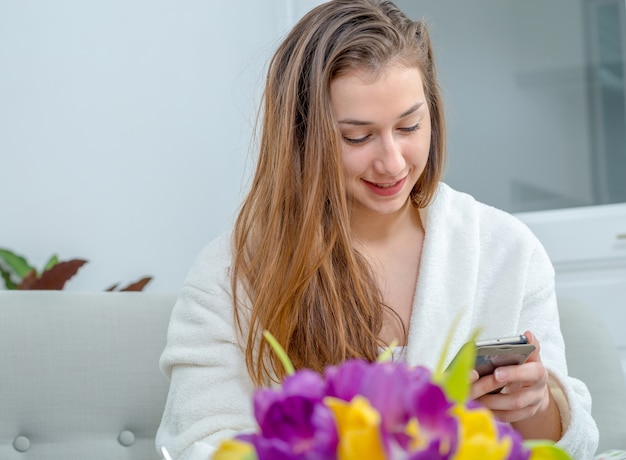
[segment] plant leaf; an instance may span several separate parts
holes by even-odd
[[[475,338],[478,336],[474,333],[471,340],[463,345],[444,374],[440,383],[448,398],[453,401],[460,404],[464,404],[469,396],[470,388],[469,375],[475,364],[476,356]]]
[[[433,377],[435,381],[442,381],[444,372],[445,372],[444,367],[445,360],[448,355],[449,348],[453,338],[454,332],[458,329],[458,325],[462,316],[464,309],[462,309],[456,314],[454,319],[448,330],[444,344],[444,347],[440,354],[437,366],[434,373]]]
[[[10,251],[5,249],[0,248],[0,262],[4,262],[4,263],[20,280],[24,278],[28,273],[34,270],[36,271],[34,267],[30,266],[30,265],[25,258]]]
[[[49,270],[51,268],[55,265],[59,263],[59,260],[57,255],[55,254],[53,254],[45,265],[43,269],[43,271]]]
[[[529,460],[571,460],[571,457],[563,450],[550,441],[544,440],[527,440],[522,444],[532,452]]]
[[[441,386],[448,398],[457,403],[464,404],[469,395],[471,385],[469,379],[471,370],[474,368],[476,356],[475,341],[480,332],[480,329],[473,331],[470,340],[463,345],[447,369],[444,369],[445,361],[455,332],[464,312],[462,308],[456,315],[449,329],[444,343],[444,347],[440,355],[438,363],[433,376],[433,380]]]
[[[105,292],[114,292],[119,285],[119,283],[116,283],[109,287],[110,288],[105,289]]]
[[[11,277],[11,273],[7,270],[5,270],[1,265],[0,268],[0,275],[3,279],[7,290],[14,290],[17,288],[17,284],[12,281]]]
[[[41,275],[28,289],[37,290],[62,290],[66,282],[74,276],[77,272],[87,261],[82,259],[72,259],[72,260],[60,262],[44,272]]]
[[[279,343],[276,339],[269,331],[265,330],[263,334],[265,338],[269,343],[283,365],[288,376],[289,375],[293,375],[295,372],[295,370],[292,363],[284,349]]]
[[[147,284],[152,280],[152,276],[148,276],[128,285],[120,290],[121,291],[129,292],[130,291],[142,291]]]
[[[391,360],[393,356],[393,352],[395,348],[396,348],[398,344],[398,340],[394,339],[383,351],[378,357],[376,361],[380,363],[387,362]]]
[[[27,274],[21,281],[18,285],[17,288],[19,290],[26,290],[31,289],[31,287],[37,280],[37,274],[35,270],[33,270]]]

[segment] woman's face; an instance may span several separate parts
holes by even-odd
[[[356,70],[335,78],[330,85],[331,105],[343,139],[342,159],[347,197],[351,200],[354,212],[364,211],[369,214],[389,214],[399,211],[406,203],[413,187],[424,170],[428,158],[431,135],[430,115],[420,72],[417,68],[393,64],[374,76],[367,72]]]

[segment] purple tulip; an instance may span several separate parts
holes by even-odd
[[[408,456],[404,457],[407,460],[441,460],[450,458],[452,453],[443,454],[440,452],[442,448],[441,441],[437,440],[433,440],[429,443],[428,447],[411,453]]]
[[[259,459],[286,460],[296,459],[320,460],[334,457],[338,441],[338,437],[332,412],[322,403],[325,395],[326,384],[320,375],[310,370],[302,370],[285,379],[281,387],[276,389],[264,389],[256,392],[254,398],[254,412],[261,431],[258,435],[247,435],[245,440],[254,444]]]
[[[326,390],[326,385],[322,377],[317,373],[313,371],[304,369],[298,372],[284,380],[280,388],[276,389],[269,388],[257,390],[254,396],[254,413],[257,420],[264,418],[267,411],[276,401],[283,399],[288,396],[300,396],[317,401],[321,401],[325,394]]]
[[[520,434],[516,431],[507,423],[497,421],[498,436],[499,440],[507,437],[512,439],[512,446],[507,460],[529,460],[531,452],[523,447],[523,440]]]
[[[397,452],[399,447],[405,454],[411,451],[411,437],[406,432],[406,425],[412,417],[419,420],[420,432],[428,441],[419,451],[410,454],[410,459],[433,458],[433,452],[437,453],[436,458],[448,458],[455,449],[457,441],[458,425],[457,419],[448,413],[453,404],[446,399],[443,389],[432,383],[430,371],[424,367],[409,368],[405,363],[383,363],[371,364],[358,360],[351,360],[342,365],[328,368],[325,374],[329,395],[348,401],[358,394],[364,396],[381,415],[381,434],[385,450],[390,458],[396,455],[391,452]],[[449,450],[443,446],[440,453],[440,445],[449,446]]]
[[[331,366],[327,367],[324,374],[327,386],[327,396],[335,397],[345,401],[350,401],[358,394],[360,394],[360,388],[361,384],[365,379],[370,364],[362,360],[348,360],[339,366]]]
[[[451,415],[453,403],[448,401],[442,388],[433,383],[430,371],[423,366],[411,368],[403,363],[370,363],[360,360],[350,360],[340,365],[327,367],[323,376],[310,370],[301,370],[286,378],[280,387],[273,389],[262,389],[257,391],[254,397],[254,413],[260,429],[256,434],[240,434],[237,438],[250,443],[254,446],[259,460],[335,460],[339,443],[338,432],[334,414],[324,403],[326,396],[349,402],[357,395],[363,396],[380,415],[380,435],[387,458],[409,460],[450,459],[456,451],[459,441],[459,419]],[[528,460],[531,452],[523,446],[522,437],[508,424],[497,422],[498,439],[511,438],[512,444],[509,460]],[[481,407],[474,401],[467,401],[466,407]]]

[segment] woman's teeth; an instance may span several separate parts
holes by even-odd
[[[375,184],[377,187],[382,188],[389,188],[394,186],[399,182],[394,182],[396,183],[384,184]]]

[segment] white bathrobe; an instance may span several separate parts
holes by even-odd
[[[560,388],[560,404],[564,432],[559,444],[575,459],[591,459],[597,447],[599,433],[591,416],[591,400],[586,385],[568,376],[555,296],[553,268],[541,244],[525,225],[511,215],[478,202],[471,197],[441,183],[433,202],[421,212],[425,235],[405,357],[410,365],[424,365],[432,369],[436,365],[448,329],[456,315],[461,311],[462,319],[450,347],[448,362],[476,328],[481,328],[483,338],[518,335],[530,329],[540,341],[542,362],[549,371],[553,382]],[[157,446],[165,445],[175,459],[207,460],[220,440],[241,431],[255,428],[251,406],[253,386],[247,373],[242,350],[236,341],[229,270],[230,262],[230,235],[224,234],[209,244],[199,255],[189,274],[172,314],[166,347],[159,362],[163,371],[171,380],[168,398],[156,441]]]

